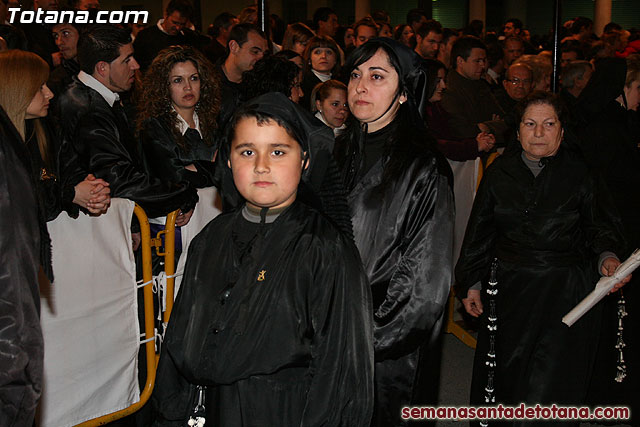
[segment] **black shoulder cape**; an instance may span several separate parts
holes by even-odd
[[[181,425],[192,407],[193,384],[208,385],[207,421],[214,425],[345,426],[369,426],[373,402],[373,363],[371,301],[367,282],[355,247],[318,212],[296,201],[262,234],[252,243],[249,256],[238,253],[233,232],[241,219],[241,211],[216,217],[192,242],[185,270],[184,280],[173,311],[158,369],[158,383],[153,399],[159,414],[157,425]]]

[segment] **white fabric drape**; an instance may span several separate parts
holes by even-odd
[[[183,251],[176,267],[176,276],[174,291],[176,297],[180,286],[188,252],[188,248],[191,241],[208,223],[221,213],[221,199],[215,187],[198,189],[198,193],[199,199],[189,223],[181,228],[182,245]]]
[[[469,219],[475,196],[479,168],[482,167],[479,157],[474,160],[462,161],[448,160],[453,172],[454,180],[454,189],[456,216],[454,230],[454,251],[453,255],[454,267],[458,260],[466,228]]]
[[[123,199],[113,199],[106,215],[95,217],[80,214],[79,219],[72,219],[64,212],[55,220],[48,223],[53,249],[53,265],[55,281],[49,291],[43,293],[41,319],[45,345],[43,392],[41,402],[40,427],[58,427],[69,426],[128,407],[139,400],[137,359],[140,329],[138,322],[134,255],[132,251],[130,229],[134,203]]]

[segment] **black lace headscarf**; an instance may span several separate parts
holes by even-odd
[[[272,120],[287,129],[301,146],[309,165],[303,172],[298,189],[298,199],[322,212],[340,228],[348,237],[353,238],[353,234],[345,192],[342,186],[338,168],[332,156],[334,137],[330,128],[320,122],[309,112],[287,98],[283,93],[271,92],[252,99],[239,108],[227,126],[225,138],[220,150],[220,168],[226,168],[230,153],[231,142],[234,136],[235,128],[240,120],[247,117]],[[231,179],[230,183],[227,178],[222,186],[223,197],[228,203],[231,199],[236,208],[241,204],[242,199]]]
[[[450,170],[435,148],[435,142],[427,131],[423,116],[429,97],[429,86],[427,70],[421,57],[406,46],[390,38],[376,38],[369,41],[352,52],[344,68],[348,75],[357,67],[366,62],[380,50],[386,52],[390,64],[399,75],[399,84],[394,98],[381,117],[391,109],[401,95],[405,95],[407,99],[398,109],[396,115],[388,126],[393,126],[393,131],[385,145],[385,154],[389,157],[385,164],[381,190],[386,189],[388,184],[402,173],[418,157],[429,156],[438,158],[438,164],[444,174],[450,176]],[[342,170],[342,177],[346,188],[350,191],[355,186],[363,160],[362,155],[363,146],[366,142],[367,124],[358,122],[353,116],[345,132],[337,139],[334,154]]]

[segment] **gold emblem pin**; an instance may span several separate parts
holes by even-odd
[[[262,270],[261,272],[260,270],[257,280],[260,281],[264,281],[265,279],[266,270]]]

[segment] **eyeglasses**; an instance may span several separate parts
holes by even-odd
[[[525,85],[533,83],[531,79],[523,79],[523,80],[516,78],[513,79],[507,79],[505,80],[509,82],[514,86],[515,86],[521,83]]]

